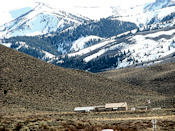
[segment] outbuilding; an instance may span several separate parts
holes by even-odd
[[[127,111],[128,110],[128,106],[126,102],[122,102],[120,103],[109,103],[105,104],[105,109],[107,110],[111,110],[111,111],[115,110],[122,111]]]
[[[94,111],[95,110],[95,106],[92,106],[88,107],[75,107],[74,110],[76,112],[87,112]]]

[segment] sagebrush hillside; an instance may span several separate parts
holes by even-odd
[[[168,63],[164,64],[159,64],[152,66],[145,67],[139,68],[127,68],[118,70],[114,70],[101,73],[102,75],[103,76],[113,80],[118,81],[124,82],[128,84],[133,85],[146,90],[151,90],[163,95],[168,98],[166,100],[162,101],[166,106],[174,106],[175,108],[175,63]]]
[[[82,71],[66,69],[49,64],[24,54],[5,47],[0,45],[0,100],[1,98],[0,106],[2,109],[1,111],[8,109],[8,110],[13,109],[13,111],[26,110],[56,111],[72,111],[75,106],[81,106],[100,105],[109,102],[116,102],[127,101],[130,105],[137,104],[142,104],[149,98],[155,100],[160,100],[164,98],[164,97],[157,93],[144,90],[123,83],[110,80],[103,77]]]

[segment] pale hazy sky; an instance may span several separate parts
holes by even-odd
[[[78,13],[83,15],[87,15],[89,17],[94,18],[98,16],[99,17],[106,16],[110,14],[111,12],[112,11],[108,8],[112,6],[116,7],[119,6],[123,9],[125,8],[129,8],[136,5],[137,4],[142,4],[146,2],[154,1],[156,0],[0,0],[0,25],[5,22],[7,22],[12,19],[12,17],[9,13],[9,11],[18,9],[26,7],[33,7],[36,3],[34,2],[43,2],[50,5],[52,7],[62,9],[66,9],[66,10],[74,13]]]

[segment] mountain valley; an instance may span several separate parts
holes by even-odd
[[[53,0],[34,0],[28,1],[17,0],[8,2],[8,0],[0,5],[0,12],[1,21],[0,30],[0,131],[16,130],[57,131],[126,131],[166,130],[175,131],[175,0],[125,0],[121,1],[105,0],[89,2],[90,0],[77,1],[63,0],[65,1]],[[1,6],[7,3],[7,7]],[[25,7],[20,5],[25,3]],[[11,19],[11,21],[6,20]]]

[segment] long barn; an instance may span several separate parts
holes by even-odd
[[[82,107],[75,107],[74,110],[76,112],[83,112],[98,111],[96,112],[101,111],[127,111],[128,110],[128,106],[126,102],[122,102],[120,103],[108,103],[104,105],[100,106],[96,106]]]
[[[123,102],[119,103],[109,103],[105,104],[105,109],[110,110],[123,110],[127,111],[128,110],[128,106],[126,102]]]

